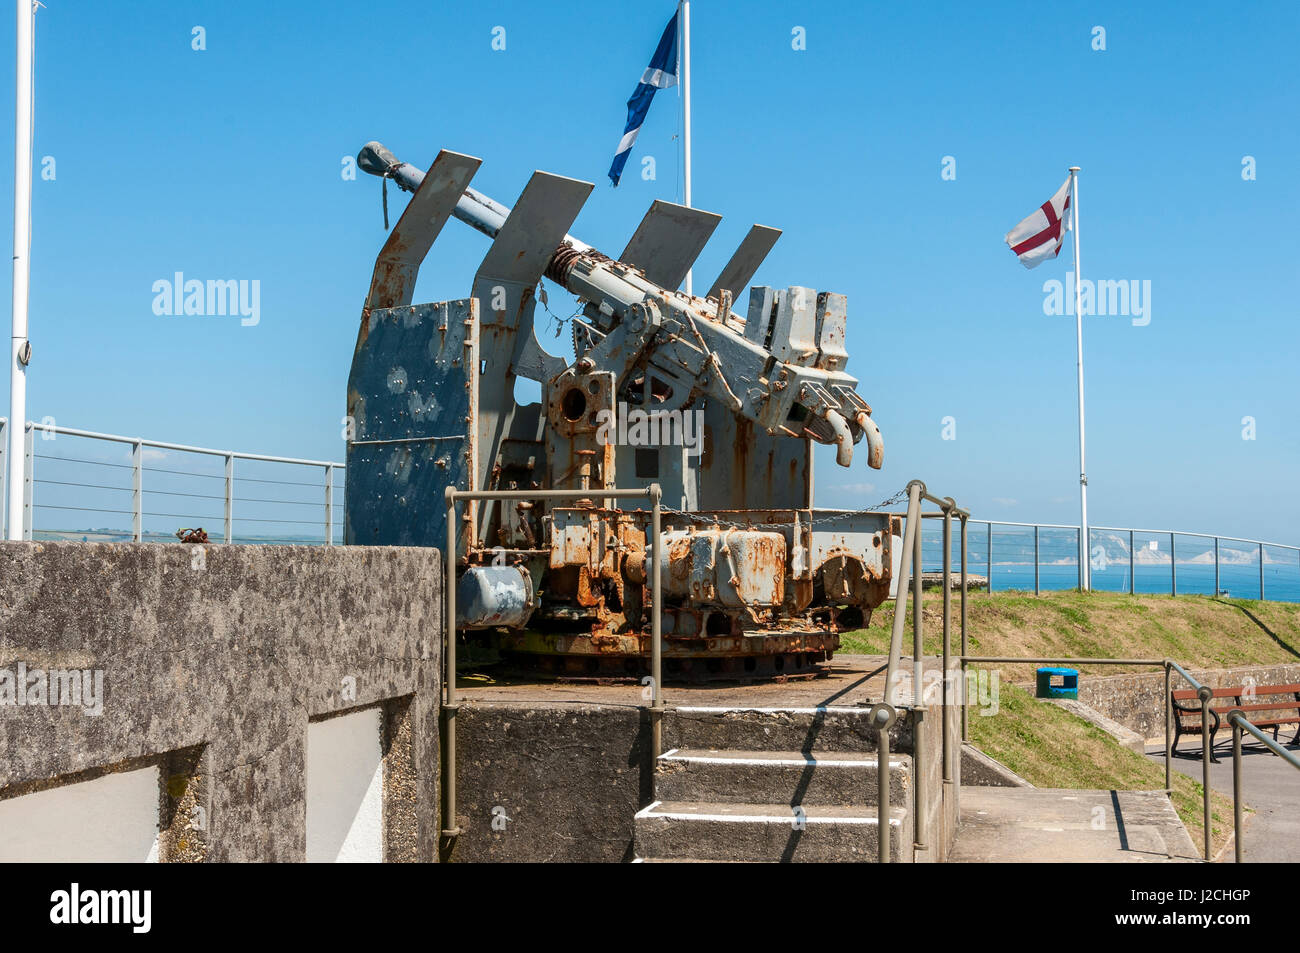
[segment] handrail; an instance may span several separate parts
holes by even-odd
[[[632,489],[607,488],[503,490],[470,491],[447,487],[445,493],[447,535],[444,556],[444,699],[441,709],[441,770],[443,799],[440,849],[444,858],[449,858],[460,832],[456,822],[456,716],[459,706],[456,688],[456,578],[458,535],[455,513],[457,501],[551,500],[556,501],[609,500],[648,497],[651,503],[651,563],[649,575],[652,600],[651,695],[651,768],[662,751],[662,719],[665,711],[662,690],[661,564],[661,485],[656,482],[647,487]]]
[[[1255,725],[1251,724],[1243,712],[1238,708],[1233,708],[1226,717],[1233,730],[1233,795],[1234,817],[1234,861],[1241,864],[1244,860],[1243,826],[1242,775],[1242,730],[1247,731],[1273,753],[1281,757],[1295,768],[1300,769],[1300,758],[1263,734]]]

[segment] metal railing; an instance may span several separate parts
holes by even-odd
[[[1212,762],[1210,724],[1213,689],[1200,682],[1182,666],[1170,659],[1063,658],[1004,656],[970,656],[963,654],[961,664],[964,677],[968,664],[1016,664],[1057,665],[1064,664],[1125,665],[1159,667],[1164,669],[1164,728],[1165,794],[1172,799],[1173,718],[1178,716],[1173,709],[1172,678],[1175,673],[1194,689],[1200,703],[1202,750],[1202,771],[1203,855],[1206,862],[1212,861],[1212,814],[1210,768]],[[1233,726],[1233,789],[1235,861],[1239,863],[1244,860],[1242,784],[1241,775],[1242,753],[1241,749],[1242,731],[1246,731],[1294,767],[1300,770],[1300,758],[1270,739],[1251,724],[1240,709],[1235,708],[1228,713],[1226,720]],[[964,727],[964,741],[970,740]]]
[[[174,541],[176,527],[213,527],[212,542],[270,542],[335,544],[341,542],[342,522],[337,516],[346,467],[341,463],[217,449],[27,422],[24,435],[24,503],[21,515],[7,514],[8,519],[21,518],[23,539],[101,538],[107,541]],[[129,458],[88,450],[79,456],[47,452],[65,439],[129,447]],[[88,522],[100,516],[130,521],[130,527],[67,525],[35,516],[38,511]],[[0,499],[4,492],[7,421],[0,419]],[[189,469],[153,464],[188,457]],[[291,479],[304,468],[320,472],[314,480]],[[271,531],[236,534],[237,525]],[[146,507],[147,500],[164,501],[157,510]],[[204,468],[199,461],[217,460],[219,466]]]
[[[441,852],[444,859],[449,859],[460,832],[456,819],[457,790],[456,759],[456,717],[459,707],[456,680],[456,575],[459,532],[456,517],[456,502],[461,501],[567,501],[648,498],[651,503],[650,552],[650,582],[652,635],[649,712],[651,724],[651,765],[655,764],[662,751],[662,722],[666,710],[662,693],[661,540],[661,484],[653,483],[649,487],[633,489],[612,488],[567,490],[551,489],[464,491],[449,487],[445,491],[447,535],[444,553],[445,586],[443,702],[441,709],[442,801]]]
[[[1300,546],[1232,536],[1163,529],[1091,526],[1088,534],[1092,590],[1099,591],[1170,594],[1196,593],[1300,602]],[[1034,591],[1082,588],[1080,532],[1078,525],[971,519],[972,565],[984,572],[988,589]],[[942,543],[935,532],[924,541],[928,566],[938,565]]]

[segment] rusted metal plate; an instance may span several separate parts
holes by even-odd
[[[647,279],[669,290],[677,290],[721,219],[720,215],[681,205],[655,200],[618,259],[624,263],[642,270]]]
[[[432,245],[481,163],[481,159],[444,150],[437,157],[390,234],[377,259],[365,308],[369,310],[410,305],[420,266]]]
[[[720,291],[729,291],[734,302],[747,287],[782,233],[780,229],[754,224],[710,288],[707,297],[716,298]]]

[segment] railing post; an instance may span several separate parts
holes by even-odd
[[[30,541],[33,537],[34,459],[34,432],[30,423],[26,423],[24,434],[24,468],[23,511],[20,517],[22,521],[22,539]]]
[[[901,651],[910,576],[912,569],[915,535],[919,533],[920,513],[920,496],[925,487],[918,479],[908,483],[909,500],[900,557],[899,571],[895,584],[894,614],[891,625],[890,648],[886,671],[886,701],[895,705],[902,705],[898,690],[898,683],[901,678]]]
[[[1130,529],[1129,536],[1129,571],[1130,595],[1135,594],[1135,563],[1134,540],[1134,532]]]
[[[1175,534],[1171,531],[1170,536],[1171,572],[1171,596],[1176,597],[1177,593],[1176,574],[1176,547]]]
[[[963,703],[961,708],[962,718],[962,735],[964,742],[970,740],[965,691],[967,686],[967,664],[965,657],[969,651],[967,628],[967,527],[968,517],[962,515],[960,529],[960,541],[961,551],[960,555],[961,573],[960,618],[961,653],[963,657],[961,666],[962,678]]]
[[[1234,838],[1234,848],[1235,862],[1239,864],[1244,861],[1242,780],[1242,731],[1236,717],[1236,710],[1227,716],[1232,723],[1233,757]]]
[[[1039,553],[1039,526],[1035,524],[1034,529],[1034,591],[1036,596],[1040,594],[1040,587],[1039,564],[1040,560]]]
[[[1258,544],[1259,564],[1259,597],[1262,602],[1265,597],[1264,564],[1264,557],[1263,542]]]
[[[325,470],[325,546],[333,545],[334,524],[333,519],[333,493],[334,471],[333,465],[326,465]]]
[[[928,804],[928,782],[927,745],[925,737],[924,658],[923,636],[922,531],[923,523],[918,509],[918,522],[914,545],[912,584],[914,641],[913,652],[913,748],[915,772],[914,851],[927,851],[928,816],[926,808]]]
[[[993,593],[992,582],[992,522],[987,523],[987,564],[986,568],[987,572],[987,586],[989,594]]]
[[[651,715],[652,727],[652,766],[662,752],[662,725],[664,710],[661,682],[662,678],[662,649],[661,610],[663,602],[661,584],[661,486],[656,482],[649,489],[652,506],[652,553],[651,576],[653,607],[652,605],[652,644],[651,673],[653,694]]]
[[[233,472],[234,462],[234,455],[229,453],[225,455],[224,506],[224,541],[227,545],[233,542],[233,501],[234,491],[233,486],[234,476]]]
[[[7,530],[7,495],[5,491],[7,474],[7,467],[5,466],[7,438],[6,426],[7,422],[4,418],[0,418],[0,539],[8,539]]]
[[[1083,547],[1082,526],[1076,530],[1077,575],[1077,588],[1081,593],[1083,590],[1083,560],[1085,556]]]
[[[949,796],[953,781],[951,732],[948,714],[948,700],[951,687],[950,671],[951,633],[951,582],[952,508],[956,503],[949,497],[943,509],[943,570],[942,671],[941,687],[943,692],[941,708],[942,727],[942,777],[945,803]]]
[[[1207,863],[1211,860],[1211,795],[1210,776],[1211,750],[1209,725],[1212,690],[1206,686],[1202,686],[1199,690],[1202,708],[1202,733],[1203,775],[1204,857]]]
[[[889,863],[891,859],[890,842],[892,830],[890,819],[890,809],[892,800],[891,787],[890,748],[889,730],[897,718],[897,711],[887,702],[875,705],[869,714],[870,722],[875,728],[877,735],[877,774],[878,778],[877,797],[878,863]]]
[[[1221,593],[1220,582],[1220,564],[1219,541],[1217,535],[1214,539],[1214,594],[1215,598],[1219,597]]]
[[[456,715],[458,708],[456,678],[456,592],[457,530],[455,514],[456,490],[450,486],[445,489],[447,539],[444,554],[444,604],[446,608],[444,620],[444,665],[442,719],[442,816],[440,836],[440,855],[442,860],[449,860],[459,832],[456,815]]]
[[[132,500],[133,520],[133,541],[141,542],[143,533],[142,524],[143,510],[142,495],[143,445],[141,440],[137,439],[132,442],[133,494]]]
[[[1165,797],[1174,797],[1174,724],[1174,697],[1172,693],[1174,687],[1170,680],[1173,670],[1169,665],[1169,659],[1165,659]]]

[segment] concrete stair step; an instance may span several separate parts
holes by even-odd
[[[683,706],[667,711],[664,720],[664,748],[766,751],[829,751],[874,752],[877,746],[876,731],[868,724],[869,708],[852,706],[824,706],[812,708],[758,708]],[[900,718],[890,732],[890,753],[911,753],[912,735],[909,719]]]
[[[656,767],[656,796],[665,801],[799,805],[848,805],[864,808],[878,804],[878,758],[876,752],[812,751],[763,751],[700,749],[671,749],[659,757]],[[906,806],[911,796],[911,756],[890,754],[891,805]]]
[[[872,862],[876,860],[878,839],[876,812],[858,807],[810,805],[797,810],[787,805],[711,802],[656,801],[637,813],[635,823],[636,856],[664,859],[680,857],[711,861]],[[900,860],[904,843],[910,845],[910,821],[907,809],[891,806],[889,831],[892,858]]]

